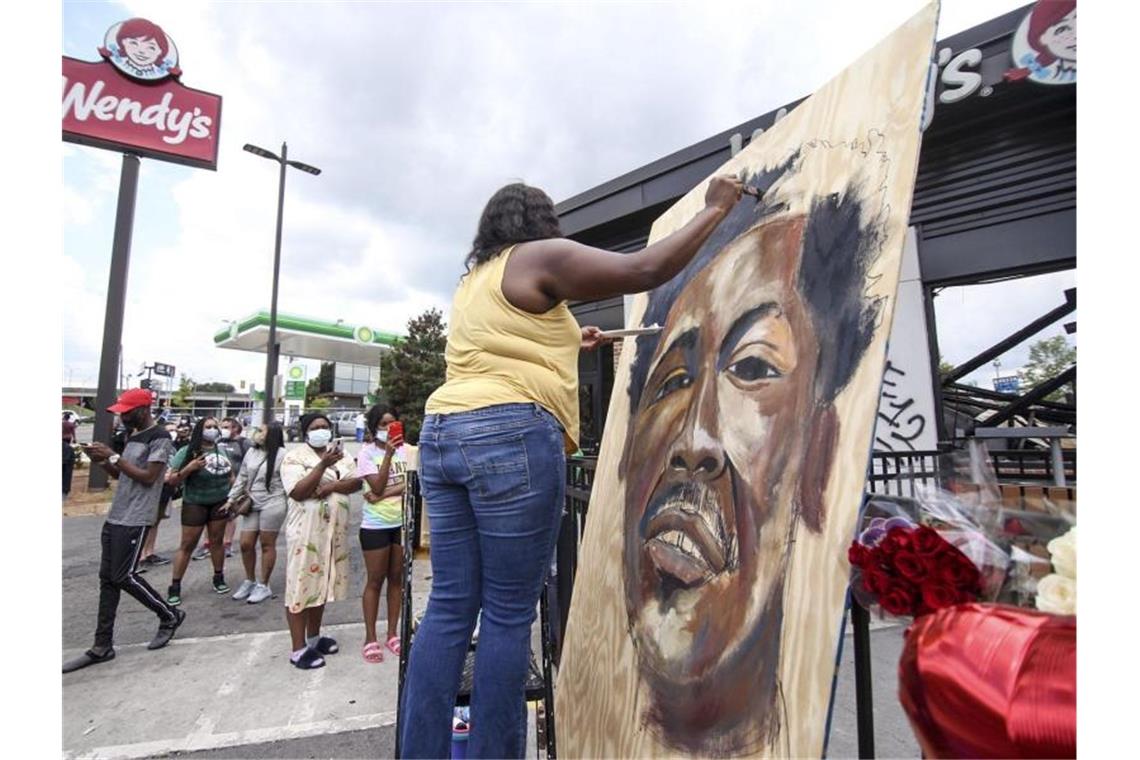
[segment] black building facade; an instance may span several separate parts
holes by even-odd
[[[1042,84],[1014,74],[1014,35],[1035,6],[1031,4],[938,42],[910,222],[916,229],[932,358],[938,356],[933,300],[936,289],[1069,269],[1076,267],[1076,70],[1070,83]],[[757,135],[799,104],[801,98],[556,204],[564,234],[578,241],[614,251],[631,252],[645,247],[653,220]],[[614,370],[612,346],[579,359],[583,449],[591,452],[599,443],[612,390]],[[623,298],[571,305],[580,323],[614,329],[624,326]]]

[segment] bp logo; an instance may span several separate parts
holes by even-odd
[[[103,47],[99,48],[99,53],[121,72],[129,77],[148,82],[154,82],[170,76],[178,77],[181,73],[178,63],[178,51],[172,39],[157,24],[142,18],[133,18],[111,26],[106,33]]]
[[[288,379],[294,381],[305,379],[305,372],[303,367],[299,365],[294,365],[289,368],[288,373]]]
[[[359,326],[354,331],[354,339],[358,342],[364,344],[370,344],[373,342],[375,335],[374,331],[370,327],[364,326]]]

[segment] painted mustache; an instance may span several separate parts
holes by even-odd
[[[686,482],[672,485],[653,498],[647,511],[648,521],[644,524],[643,539],[649,556],[659,572],[671,576],[683,587],[690,588],[707,583],[717,575],[734,568],[736,564],[736,543],[729,537],[716,491],[701,482]]]

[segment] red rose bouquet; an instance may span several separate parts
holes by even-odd
[[[1001,586],[1009,559],[983,532],[964,510],[951,509],[944,494],[936,502],[888,497],[873,497],[864,508],[863,529],[848,549],[848,560],[852,568],[851,590],[858,601],[867,608],[878,606],[884,613],[902,617],[915,617],[957,604],[994,598]]]

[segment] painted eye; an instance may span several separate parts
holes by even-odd
[[[741,359],[728,366],[727,370],[741,380],[748,382],[782,377],[781,373],[775,369],[772,365],[758,357],[750,356]]]
[[[670,373],[662,382],[653,398],[654,403],[662,399],[673,392],[686,388],[692,385],[692,379],[685,370],[684,368],[677,368]]]

